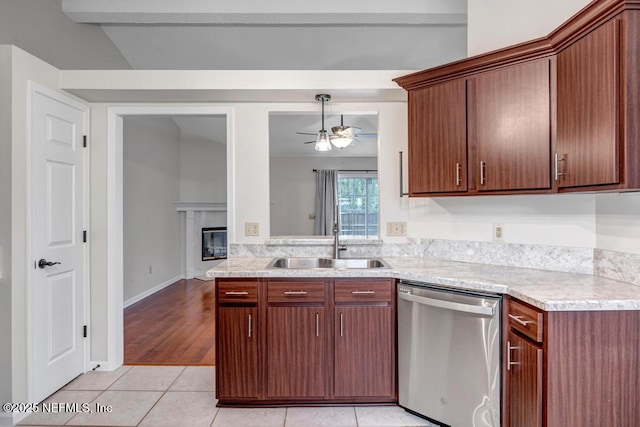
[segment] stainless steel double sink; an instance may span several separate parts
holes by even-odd
[[[316,269],[320,268],[333,269],[379,269],[390,268],[392,267],[380,258],[345,258],[341,259],[323,258],[292,257],[292,258],[282,257],[284,258],[274,258],[267,266],[268,269]]]

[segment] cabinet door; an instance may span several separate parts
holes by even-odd
[[[411,195],[446,192],[463,192],[467,190],[467,152],[466,129],[466,90],[464,78],[454,81],[410,91],[408,95],[409,123],[409,191]]]
[[[559,174],[558,183],[559,187],[575,187],[619,183],[619,177],[619,64],[619,24],[617,20],[611,20],[559,53],[557,59],[557,153],[560,160],[555,163]]]
[[[258,341],[256,336],[257,326],[257,308],[251,307],[218,307],[217,346],[217,361],[216,371],[218,382],[216,391],[218,399],[231,398],[258,398]]]
[[[469,145],[476,148],[475,164],[469,168],[474,172],[477,191],[544,189],[551,188],[551,177],[550,170],[551,156],[550,73],[550,62],[545,59],[484,73],[469,81]]]
[[[267,337],[267,397],[274,399],[288,399],[323,398],[325,394],[325,334],[324,307],[275,306],[268,308],[267,315],[268,328]]]
[[[509,405],[509,415],[510,425],[514,427],[537,427],[542,425],[542,349],[511,331],[509,331],[509,358],[510,363],[508,367],[509,383],[508,397]]]
[[[395,395],[395,371],[392,308],[388,306],[347,306],[335,308],[335,397],[339,398],[354,397],[378,397],[382,399],[393,399]]]

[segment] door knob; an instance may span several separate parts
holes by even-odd
[[[45,259],[40,259],[38,262],[38,267],[41,269],[43,269],[48,266],[52,266],[58,264],[62,264],[59,262],[52,262],[48,261]]]

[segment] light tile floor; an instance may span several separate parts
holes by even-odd
[[[264,408],[217,408],[214,389],[214,368],[190,366],[125,366],[113,372],[91,372],[80,376],[53,395],[40,405],[40,411],[25,418],[19,425],[40,426],[107,426],[176,427],[261,426],[302,426],[306,427],[325,426],[369,426],[373,427],[418,426],[434,426],[425,420],[410,414],[396,406],[364,406]]]

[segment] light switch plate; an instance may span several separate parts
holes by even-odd
[[[405,222],[387,222],[387,236],[406,236],[407,232],[407,223]]]
[[[245,222],[245,236],[259,236],[260,232],[259,231],[259,223],[251,222]]]

